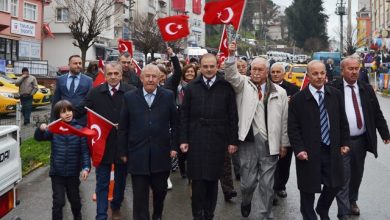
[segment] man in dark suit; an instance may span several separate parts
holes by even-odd
[[[81,73],[82,69],[82,58],[78,55],[71,55],[68,61],[69,69],[69,73],[61,76],[57,78],[56,82],[56,86],[52,102],[52,109],[54,109],[54,105],[59,101],[64,99],[70,101],[74,107],[78,105],[85,97],[89,91],[92,87],[92,79],[89,77]],[[86,125],[86,118],[85,116],[77,120],[80,125]]]
[[[360,215],[360,210],[356,203],[358,196],[359,188],[362,180],[366,153],[368,151],[372,153],[377,157],[377,138],[376,129],[386,145],[390,142],[390,136],[388,127],[379,105],[376,95],[371,86],[363,81],[359,80],[360,62],[359,58],[347,57],[341,63],[342,75],[342,79],[335,81],[332,85],[341,91],[344,95],[345,109],[349,125],[351,144],[351,152],[343,157],[344,162],[345,182],[343,187],[337,195],[338,211],[339,218],[346,218],[349,214],[356,215]]]
[[[283,198],[287,197],[286,186],[289,176],[291,162],[293,150],[290,146],[289,148],[288,146],[286,156],[282,158],[279,158],[275,172],[275,180],[273,188],[274,188],[275,192],[279,197]],[[289,99],[295,94],[299,92],[299,88],[295,85],[284,80],[285,74],[285,70],[282,64],[277,63],[271,66],[271,78],[272,82],[280,86],[286,90],[287,95]],[[277,201],[275,197],[274,203]]]
[[[115,163],[115,176],[114,195],[110,206],[112,211],[113,219],[120,219],[120,213],[119,211],[123,200],[127,174],[127,165],[122,162],[119,157],[118,153],[117,129],[113,128],[110,132],[106,141],[106,145],[103,158],[100,165],[96,169],[96,192],[97,212],[96,219],[107,219],[108,197],[108,191],[110,179],[111,165]],[[76,117],[86,115],[86,109],[83,107],[87,107],[109,120],[114,124],[118,124],[123,101],[124,94],[128,91],[135,89],[135,87],[121,82],[122,76],[122,69],[120,63],[107,63],[104,70],[106,82],[92,89],[91,90],[86,97],[76,108]]]
[[[145,66],[141,74],[142,87],[125,94],[119,124],[119,138],[118,142],[121,149],[120,154],[123,160],[128,162],[128,171],[131,175],[132,179],[133,195],[133,220],[150,220],[149,207],[149,188],[151,188],[153,193],[153,211],[152,220],[162,219],[163,204],[167,191],[167,181],[171,167],[171,157],[176,157],[177,151],[176,129],[177,119],[177,109],[172,91],[163,88],[158,86],[160,73],[158,67],[152,64]]]
[[[304,220],[318,219],[313,207],[314,203],[315,193],[321,193],[315,210],[321,219],[329,219],[328,213],[331,205],[339,189],[343,184],[343,162],[342,155],[345,155],[349,150],[349,132],[348,123],[345,111],[343,98],[341,92],[332,87],[324,85],[326,80],[326,72],[324,64],[318,60],[313,60],[308,65],[308,75],[310,84],[306,88],[292,97],[290,101],[288,120],[288,133],[291,145],[297,158],[296,163],[297,177],[298,187],[300,191],[300,209]],[[324,185],[321,191],[321,184]]]
[[[192,81],[187,87],[180,114],[181,123],[180,126],[180,148],[183,152],[187,152],[188,178],[192,180],[192,214],[194,220],[213,219],[217,200],[218,190],[218,181],[222,174],[224,161],[224,156],[227,150],[231,155],[237,150],[238,138],[238,117],[234,91],[230,84],[217,74],[217,58],[211,54],[204,54],[200,61],[200,69],[201,75]]]

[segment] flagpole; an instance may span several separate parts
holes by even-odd
[[[58,122],[62,120],[61,118],[58,119],[48,124],[48,128],[49,127]]]
[[[245,12],[247,1],[248,0],[244,0],[244,4],[242,13],[241,14],[240,21],[238,27],[236,31],[235,41],[237,41],[238,32],[239,32],[241,25],[243,16]]]
[[[87,107],[83,107],[86,109],[89,111],[90,111],[100,118],[113,126],[117,126],[115,124],[110,121],[94,111]]]
[[[223,41],[224,34],[226,30],[226,24],[224,24],[223,32],[222,33],[220,42],[218,52],[219,55],[221,48],[222,43],[223,45],[222,39]]]

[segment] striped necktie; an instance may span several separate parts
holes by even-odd
[[[329,131],[330,131],[327,114],[327,110],[326,110],[323,96],[322,91],[317,91],[317,92],[319,96],[319,104],[318,102],[320,113],[320,119],[321,135],[322,143],[329,146],[330,144],[330,136]]]

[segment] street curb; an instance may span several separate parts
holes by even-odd
[[[31,173],[44,165],[42,164],[44,163],[40,162],[37,164],[29,170],[24,173],[23,172],[23,177],[24,177]]]
[[[390,98],[390,94],[377,91],[375,92],[382,97],[385,97]]]

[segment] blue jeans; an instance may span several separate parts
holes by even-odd
[[[21,96],[20,99],[22,107],[21,111],[22,111],[23,116],[24,120],[24,124],[30,123],[30,119],[32,108],[33,96],[29,95],[31,96]]]
[[[97,211],[96,220],[106,220],[108,217],[107,213],[108,205],[108,194],[110,178],[111,168],[111,164],[100,164],[96,169],[96,195]],[[112,210],[116,210],[120,209],[121,204],[124,198],[124,192],[126,184],[127,170],[127,164],[115,164],[115,171],[114,178],[115,182],[113,199],[111,202],[110,206]]]

